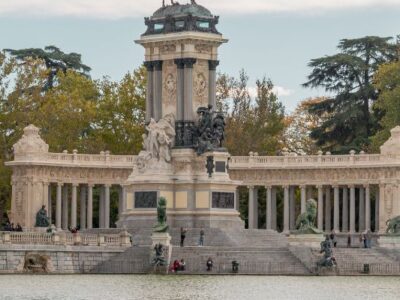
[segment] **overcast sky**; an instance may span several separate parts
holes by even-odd
[[[300,100],[309,97],[322,95],[324,92],[301,88],[309,71],[307,64],[310,59],[335,53],[337,44],[341,38],[354,38],[369,35],[394,36],[400,33],[400,0],[217,0],[197,0],[198,3],[207,7],[215,14],[221,16],[218,28],[231,42],[221,47],[219,71],[236,75],[241,68],[245,69],[250,77],[250,85],[254,86],[255,79],[265,76],[270,77],[275,84],[280,98],[290,112]],[[55,45],[68,52],[77,52],[83,54],[83,62],[93,67],[92,76],[98,78],[107,75],[117,81],[128,71],[139,66],[143,60],[143,49],[133,43],[145,30],[143,19],[161,6],[162,0],[0,0],[0,49],[7,48],[43,47],[47,45]],[[180,0],[185,3],[190,1]]]

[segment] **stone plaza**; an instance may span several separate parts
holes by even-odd
[[[306,212],[306,201],[311,198],[317,201],[316,229],[327,234],[334,230],[339,238],[339,247],[334,253],[338,262],[336,274],[359,274],[365,264],[371,265],[368,273],[379,275],[400,274],[400,239],[386,236],[387,221],[400,215],[400,126],[391,130],[391,137],[381,148],[380,154],[371,154],[351,152],[347,155],[333,155],[321,152],[316,155],[299,155],[284,152],[282,156],[259,156],[256,152],[245,156],[231,156],[223,147],[223,119],[212,109],[216,107],[216,70],[219,63],[218,48],[229,41],[217,30],[219,19],[203,6],[193,3],[185,5],[176,4],[163,6],[150,17],[145,19],[146,31],[136,43],[144,47],[147,72],[146,127],[143,151],[136,155],[114,155],[108,152],[97,154],[81,154],[77,152],[50,153],[49,147],[40,135],[40,129],[32,125],[25,128],[23,136],[14,146],[14,160],[5,163],[12,169],[12,205],[9,215],[10,221],[23,227],[24,233],[3,234],[0,240],[0,270],[22,272],[25,256],[32,252],[47,255],[52,262],[51,273],[93,272],[98,273],[148,273],[152,229],[157,216],[157,202],[160,197],[165,198],[172,248],[172,260],[186,258],[190,274],[204,273],[205,260],[211,256],[216,259],[216,273],[231,273],[231,261],[239,261],[242,274],[315,274],[321,271],[315,269],[319,250],[306,234],[295,236],[297,217]],[[46,205],[50,223],[55,225],[56,234],[41,232],[35,225],[37,212]],[[372,249],[345,248],[347,237],[351,238],[351,246],[357,245],[360,234],[369,230],[374,232],[374,245]],[[110,189],[117,189],[119,194],[117,228],[111,228]],[[239,212],[239,189],[248,188],[248,209],[247,230]],[[188,229],[187,247],[178,247],[181,226]],[[196,247],[200,229],[205,230],[206,247]],[[266,223],[259,224],[259,205],[265,203]],[[279,193],[283,194],[283,206],[279,208],[276,197]],[[81,228],[78,234],[68,234],[68,228]],[[265,190],[265,199],[259,199],[259,190]],[[277,218],[278,209],[282,210],[282,221]],[[69,268],[63,268],[64,260],[71,263]],[[94,206],[99,206],[98,215],[94,216]],[[13,262],[6,265],[7,256]],[[322,240],[318,234],[317,247]],[[98,219],[98,225],[94,226],[94,218]]]

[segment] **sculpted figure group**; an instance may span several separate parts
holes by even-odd
[[[171,5],[179,5],[179,2],[175,2],[174,0],[171,0]],[[191,0],[191,4],[193,5],[197,4],[195,0]],[[163,7],[167,6],[165,4],[165,0],[163,0],[162,5]]]

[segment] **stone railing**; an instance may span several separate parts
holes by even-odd
[[[100,234],[72,233],[60,232],[52,233],[30,232],[0,232],[0,244],[9,245],[52,245],[75,246],[89,246],[112,247],[131,247],[131,236],[127,231],[123,231],[118,234]]]
[[[13,163],[38,163],[48,165],[52,165],[69,166],[73,165],[84,166],[115,167],[124,168],[132,168],[137,157],[133,155],[111,155],[108,151],[97,154],[78,154],[76,150],[74,150],[73,153],[38,153],[34,155],[15,155]]]
[[[400,155],[363,154],[358,154],[352,153],[349,155],[324,155],[302,156],[293,156],[289,155],[285,156],[232,156],[229,163],[229,169],[260,168],[308,168],[331,167],[369,166],[375,166],[400,165]]]

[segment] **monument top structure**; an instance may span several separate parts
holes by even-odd
[[[158,34],[188,31],[206,32],[210,33],[219,34],[216,28],[219,20],[219,16],[214,16],[209,10],[193,1],[189,4],[181,4],[171,1],[171,5],[166,5],[164,0],[163,6],[156,11],[154,13],[151,17],[145,19],[145,23],[147,27],[147,31],[142,35],[144,36]]]

